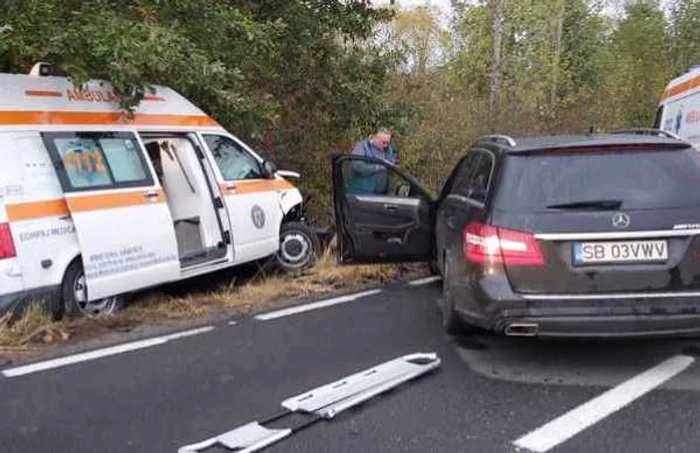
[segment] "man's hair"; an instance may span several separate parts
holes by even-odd
[[[372,132],[373,135],[382,134],[393,135],[393,134],[390,128],[385,126],[376,126]]]

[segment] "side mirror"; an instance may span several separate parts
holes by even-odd
[[[301,175],[297,172],[290,171],[286,170],[279,170],[278,172],[277,170],[277,175],[287,178],[300,179]]]
[[[268,178],[270,178],[274,177],[278,170],[277,166],[273,161],[269,160],[265,160],[263,163],[263,170],[265,174]]]

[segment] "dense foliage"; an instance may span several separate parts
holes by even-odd
[[[651,125],[661,90],[669,80],[700,61],[700,2],[693,0],[666,1],[642,0],[453,0],[453,13],[448,21],[441,21],[435,9],[419,8],[413,10],[381,8],[363,0],[0,0],[0,71],[25,73],[38,61],[51,61],[57,73],[68,75],[78,84],[89,78],[107,78],[114,83],[127,110],[138,104],[151,83],[167,84],[184,94],[224,125],[286,168],[303,172],[303,188],[326,199],[330,183],[327,156],[334,150],[345,151],[376,122],[394,126],[402,164],[435,190],[461,152],[477,135],[490,132],[521,134],[571,132]]]

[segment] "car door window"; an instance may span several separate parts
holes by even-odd
[[[453,180],[449,193],[462,196],[467,196],[473,175],[480,157],[480,153],[471,151],[466,156]]]
[[[204,135],[204,139],[212,154],[221,173],[224,180],[230,181],[252,179],[263,179],[263,173],[258,161],[237,143],[229,137],[218,135]]]
[[[456,177],[452,188],[451,193],[462,196],[481,203],[486,202],[486,197],[490,182],[493,165],[493,158],[489,153],[480,151],[471,151],[469,156],[465,160],[459,172]]]
[[[467,197],[481,203],[485,203],[490,182],[493,166],[493,159],[491,155],[482,151],[479,161],[478,161],[469,186]]]
[[[53,160],[63,189],[68,192],[86,190],[109,189],[148,186],[152,185],[153,181],[144,156],[136,137],[132,133],[102,132],[61,132],[41,134]]]
[[[468,154],[459,160],[455,166],[451,170],[449,176],[443,185],[440,192],[439,200],[443,200],[443,199],[451,194],[463,167],[464,167],[467,160],[472,155]]]
[[[346,193],[357,194],[369,194],[402,197],[416,196],[419,191],[408,179],[399,173],[392,169],[381,165],[359,159],[352,159],[343,162],[342,167],[343,185],[345,188]]]

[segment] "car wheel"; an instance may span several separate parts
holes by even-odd
[[[283,270],[290,272],[295,272],[314,266],[320,248],[319,241],[316,235],[306,224],[298,222],[289,222],[282,225],[280,231],[280,246],[278,251],[275,256],[276,265]]]
[[[465,323],[460,317],[455,308],[455,300],[454,295],[451,289],[451,278],[449,272],[449,265],[447,260],[445,260],[444,267],[444,273],[442,287],[442,301],[441,310],[443,330],[450,335],[459,335],[474,332],[476,328]]]
[[[87,296],[87,286],[84,271],[81,263],[76,260],[68,269],[65,274],[62,286],[62,298],[64,312],[70,317],[84,317],[95,318],[110,315],[119,309],[123,304],[125,296],[119,295],[109,297],[95,301],[88,301]]]

